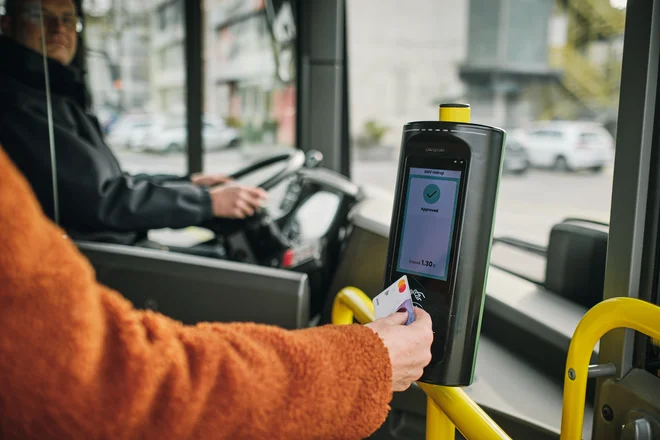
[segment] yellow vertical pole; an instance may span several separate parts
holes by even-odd
[[[455,437],[455,426],[444,412],[437,406],[433,400],[429,397],[427,400],[426,425],[426,440],[453,440]]]

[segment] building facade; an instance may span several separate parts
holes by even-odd
[[[295,76],[282,79],[279,69],[282,58],[274,41],[268,23],[266,5],[263,0],[206,0],[205,8],[207,26],[205,33],[205,110],[208,114],[223,118],[240,127],[245,141],[249,143],[277,144],[291,146],[295,144],[295,120],[296,116],[295,87]],[[279,17],[283,12],[275,11]]]
[[[347,8],[350,92],[351,132],[354,139],[361,135],[366,124],[371,121],[388,129],[383,142],[399,146],[402,125],[413,120],[427,120],[437,118],[437,106],[438,102],[464,100],[465,88],[459,72],[467,51],[468,1],[409,0],[404,2],[397,0],[362,0],[347,2]]]

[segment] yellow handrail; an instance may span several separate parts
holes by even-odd
[[[455,434],[455,426],[468,439],[491,440],[512,440],[461,388],[436,386],[418,382],[419,387],[428,395],[426,435],[427,440],[436,440],[453,439]],[[372,301],[364,292],[354,287],[346,287],[340,291],[334,299],[332,311],[332,324],[343,325],[352,324],[354,319],[364,325],[375,320],[375,315]]]
[[[566,366],[562,412],[561,440],[581,440],[589,363],[595,344],[608,332],[617,328],[629,328],[647,335],[656,342],[660,342],[660,307],[647,302],[631,298],[614,298],[600,303],[587,312],[577,327],[570,344]],[[454,437],[454,424],[466,439],[494,440],[511,438],[460,388],[435,386],[419,382],[419,386],[428,395],[427,410],[427,440],[436,440]],[[363,324],[373,321],[375,317],[371,299],[358,288],[348,287],[339,292],[333,303],[332,320],[334,324],[352,324],[354,318]]]
[[[455,439],[455,426],[444,411],[434,402],[432,398],[427,397],[426,428],[426,440],[440,440]]]
[[[631,298],[614,298],[600,303],[587,312],[576,329],[570,344],[564,380],[564,392],[562,412],[561,440],[578,440],[582,438],[582,432],[589,361],[595,345],[607,332],[617,328],[629,328],[645,334],[655,339],[660,339],[660,307],[647,302]]]
[[[353,324],[354,316],[360,324],[365,324],[375,320],[375,313],[373,304],[370,298],[361,290],[353,287],[346,287],[340,291],[334,299],[332,311],[332,324],[345,325]]]
[[[420,382],[417,382],[420,387],[434,403],[440,411],[444,413],[454,424],[465,438],[469,440],[499,440],[506,439],[510,440],[510,438],[488,415],[478,404],[467,395],[463,389],[456,387],[446,387],[431,385]],[[431,439],[427,431],[427,439]],[[427,411],[427,418],[430,416]],[[444,439],[449,437],[439,437]]]

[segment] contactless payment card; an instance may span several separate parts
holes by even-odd
[[[408,315],[406,326],[415,321],[415,315],[409,286],[407,277],[405,275],[390,286],[373,299],[376,319],[384,318],[399,311],[407,311]]]

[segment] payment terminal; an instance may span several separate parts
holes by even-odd
[[[427,311],[432,316],[434,336],[431,364],[425,369],[421,382],[447,386],[466,386],[472,383],[482,314],[498,189],[503,159],[505,132],[497,128],[469,123],[470,107],[465,104],[446,104],[440,106],[440,121],[411,122],[404,126],[389,240],[384,286],[388,286],[404,275],[408,278],[414,305]]]

